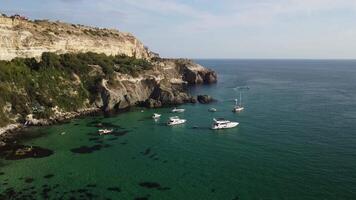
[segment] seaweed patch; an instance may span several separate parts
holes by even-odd
[[[36,146],[29,146],[18,144],[13,143],[9,143],[0,148],[0,157],[4,157],[7,160],[17,160],[29,158],[40,158],[47,157],[55,153],[51,150]]]
[[[111,187],[107,188],[108,191],[121,192],[121,189],[118,187]]]
[[[55,176],[52,174],[48,174],[44,176],[45,179],[49,179]]]
[[[75,148],[71,149],[71,152],[76,153],[82,154],[91,153],[95,151],[98,151],[102,149],[104,147],[101,145],[96,145],[92,146],[82,146],[78,148]]]
[[[166,187],[162,187],[159,183],[153,182],[141,182],[140,181],[139,186],[149,189],[156,189],[162,191],[166,190],[170,190],[172,188]]]

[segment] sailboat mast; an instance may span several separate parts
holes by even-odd
[[[239,101],[241,107],[242,104],[242,95],[240,90],[240,103]]]

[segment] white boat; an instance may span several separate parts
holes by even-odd
[[[178,109],[180,108],[174,108],[174,110],[173,108],[171,112],[176,113],[181,113],[185,111],[186,110],[182,108]]]
[[[170,117],[167,123],[167,125],[171,126],[173,125],[184,124],[186,121],[186,119],[181,119],[177,116],[173,116],[175,117]]]
[[[99,135],[103,135],[108,134],[113,132],[113,129],[99,129],[98,131]]]
[[[155,119],[159,119],[161,116],[161,114],[153,113],[152,118]]]
[[[235,105],[233,109],[233,112],[240,112],[244,110],[244,107],[242,105],[242,95],[240,91],[240,98],[239,103],[238,105],[238,101],[239,100],[235,99]]]
[[[233,128],[240,124],[237,122],[233,122],[223,119],[215,119],[214,117],[214,123],[213,123],[211,128],[214,130],[220,129],[224,129]]]
[[[209,111],[212,112],[216,112],[218,110],[215,108],[209,108]]]

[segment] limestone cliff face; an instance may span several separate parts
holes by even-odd
[[[189,60],[159,59],[157,61],[153,61],[153,69],[147,71],[137,77],[116,73],[115,84],[109,85],[105,79],[101,83],[101,94],[97,105],[101,106],[105,111],[120,109],[139,104],[149,107],[160,107],[164,105],[175,105],[190,102],[195,104],[195,99],[185,92],[186,86],[191,84],[214,83],[218,80],[215,72],[201,66]]]
[[[104,53],[107,55],[113,55],[124,54],[130,56],[134,56],[138,58],[142,58],[149,59],[156,55],[151,52],[138,40],[132,34],[120,32],[116,30],[102,29],[95,28],[79,25],[70,24],[59,22],[51,22],[44,20],[27,21],[23,19],[0,16],[0,60],[10,60],[16,57],[39,58],[43,52],[68,53],[91,52],[100,53]]]

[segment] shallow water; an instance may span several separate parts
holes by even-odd
[[[234,60],[198,60],[198,62],[217,70],[219,77],[219,84],[191,88],[191,92],[197,94],[210,94],[219,101],[210,105],[192,104],[183,105],[187,112],[178,115],[187,119],[187,124],[175,127],[168,127],[164,125],[170,114],[170,108],[154,109],[138,109],[112,117],[104,117],[100,116],[77,119],[65,124],[27,130],[31,134],[38,134],[42,136],[23,141],[25,144],[39,146],[53,150],[54,154],[46,158],[28,159],[13,161],[0,160],[0,193],[11,192],[19,199],[25,199],[23,195],[37,199],[141,199],[314,199],[352,199],[356,198],[356,66],[356,61]],[[220,131],[213,131],[209,129],[213,117],[221,117],[240,122],[239,128]],[[249,89],[243,92],[244,112],[238,114],[232,113],[231,109],[238,94],[233,88],[246,85]],[[115,135],[97,136],[95,125],[100,122],[117,130]],[[150,118],[154,111],[163,114],[162,119],[156,122]],[[217,108],[219,112],[213,113],[206,111],[211,107]]]

